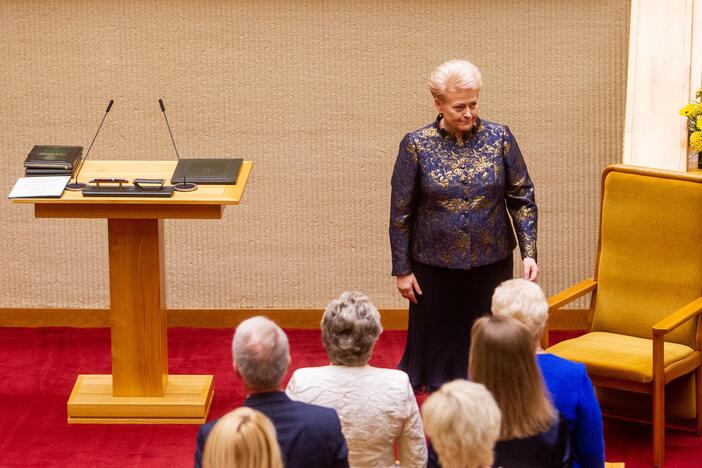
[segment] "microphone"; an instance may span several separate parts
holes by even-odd
[[[88,149],[84,158],[75,174],[74,182],[67,185],[65,189],[72,191],[79,191],[86,187],[86,183],[78,183],[78,175],[84,163],[87,159],[91,149],[94,143],[96,138],[99,133],[107,115],[111,109],[111,108],[115,100],[110,100],[98,128]]]
[[[181,171],[183,178],[183,183],[178,183],[173,186],[175,191],[187,192],[196,190],[198,187],[196,183],[187,183],[184,167],[181,167]],[[178,161],[180,166],[180,160],[179,154],[175,142],[167,117],[166,113],[165,106],[162,99],[158,99],[160,107],[163,114]]]

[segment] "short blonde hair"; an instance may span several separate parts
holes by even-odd
[[[469,379],[483,384],[492,394],[502,413],[502,424],[500,440],[507,440],[530,437],[548,430],[556,420],[557,413],[547,395],[542,376],[537,364],[533,340],[530,332],[522,323],[510,317],[500,316],[487,316],[476,320],[471,331],[471,345],[469,361]]]
[[[445,384],[437,391],[431,394],[422,407],[425,429],[439,456],[439,461],[444,468],[472,468],[492,464],[494,460],[493,448],[500,434],[501,422],[501,412],[491,393],[481,384],[464,380],[455,380]]]
[[[261,413],[248,407],[240,407],[219,419],[208,436],[205,446],[203,458],[203,468],[283,468],[282,458],[276,436],[275,428],[269,419]]]
[[[448,90],[480,89],[482,82],[481,73],[477,67],[469,61],[455,59],[443,63],[436,68],[431,74],[428,82],[429,90],[434,98],[441,98]]]
[[[536,283],[523,279],[511,279],[502,283],[496,288],[492,297],[492,304],[491,309],[493,314],[512,317],[524,324],[531,332],[535,341],[540,339],[548,318],[548,301],[543,291]]]
[[[327,307],[321,322],[321,328],[323,344],[332,363],[336,365],[357,366],[365,365],[370,358],[374,344],[383,330],[377,308],[372,304],[367,296],[359,292],[344,292],[339,298],[331,301]]]

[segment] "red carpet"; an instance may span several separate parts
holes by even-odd
[[[197,426],[181,425],[67,425],[66,420],[66,402],[78,373],[110,373],[109,329],[44,328],[40,329],[0,328],[0,467],[191,467]],[[230,352],[231,329],[170,329],[169,334],[169,369],[172,374],[215,374],[215,397],[209,417],[215,419],[244,400],[243,388],[232,372]],[[605,423],[607,461],[626,462],[627,467],[651,466],[650,426],[607,419]],[[702,467],[702,440],[689,433],[669,429],[667,436],[667,467]],[[327,364],[327,360],[318,331],[288,330],[294,368]],[[372,360],[373,366],[394,367],[402,353],[405,332],[387,331],[380,338]]]

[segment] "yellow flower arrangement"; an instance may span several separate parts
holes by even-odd
[[[698,131],[691,133],[689,139],[689,143],[690,147],[697,151],[702,151],[702,132],[698,130]]]
[[[679,112],[681,116],[690,117],[694,115],[695,108],[695,104],[688,104],[681,108]]]
[[[688,124],[689,147],[694,151],[702,153],[702,87],[695,93],[695,100],[679,109],[680,115],[687,118]],[[699,160],[699,167],[702,168],[702,157]]]

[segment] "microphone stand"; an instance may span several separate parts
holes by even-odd
[[[182,192],[188,192],[196,190],[198,187],[198,185],[194,183],[187,183],[185,171],[183,167],[181,167],[181,171],[183,178],[183,182],[174,184],[174,190]],[[159,103],[160,107],[165,119],[170,136],[178,161],[179,166],[181,159],[180,161],[179,155],[169,123],[167,117],[164,104],[162,99],[159,99]],[[176,175],[174,172],[174,178]]]
[[[107,115],[111,109],[113,104],[114,100],[110,100],[97,130],[85,156],[82,161],[75,174],[75,178],[73,183],[69,183],[65,188],[70,191],[81,191],[86,187],[86,183],[78,183],[78,176],[81,170],[84,163],[87,159],[91,149],[94,143],[96,138],[99,133]]]

